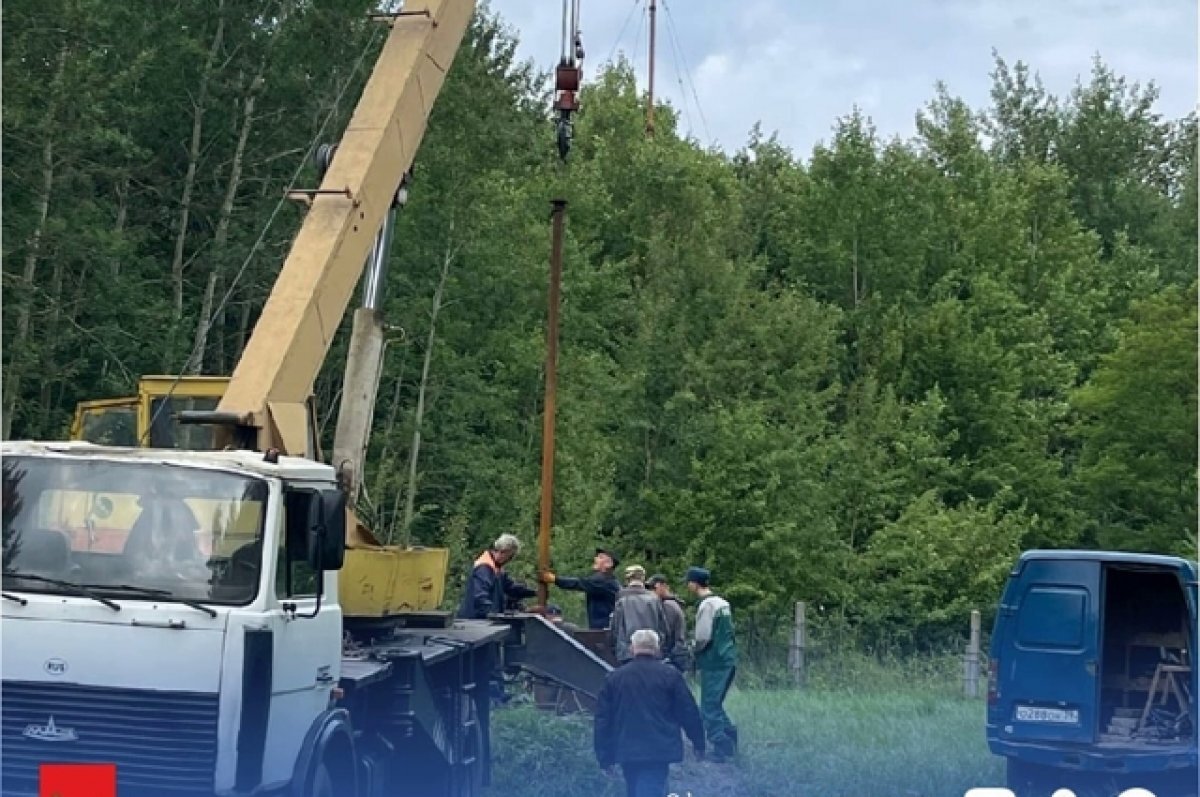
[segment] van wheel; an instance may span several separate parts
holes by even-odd
[[[1040,769],[1028,763],[1010,758],[1006,758],[1006,787],[1017,797],[1033,797],[1040,794],[1039,789],[1042,783],[1042,779],[1038,777],[1041,773]]]
[[[309,793],[309,797],[335,797],[334,786],[333,779],[326,764],[323,761],[318,763]]]

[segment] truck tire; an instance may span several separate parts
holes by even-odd
[[[333,778],[325,762],[321,761],[317,765],[309,792],[309,797],[335,797],[334,784]]]

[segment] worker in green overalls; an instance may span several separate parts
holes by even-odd
[[[723,703],[735,675],[738,654],[733,621],[729,602],[713,593],[709,586],[710,574],[706,568],[692,566],[686,573],[687,589],[701,600],[696,615],[694,639],[694,661],[700,677],[700,707],[708,739],[713,751],[710,759],[720,762],[737,753],[737,729],[723,708]]]

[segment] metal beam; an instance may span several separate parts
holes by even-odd
[[[290,250],[218,410],[236,415],[257,429],[259,449],[275,447],[285,454],[304,454],[295,448],[307,435],[290,427],[305,415],[288,409],[304,407],[394,197],[424,135],[431,110],[474,12],[475,0],[409,0],[403,14],[387,16],[391,29],[359,102]]]

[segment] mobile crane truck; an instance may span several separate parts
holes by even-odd
[[[3,442],[3,647],[1,792],[7,797],[39,795],[39,767],[50,762],[115,764],[119,797],[350,797],[478,795],[490,780],[490,681],[500,669],[521,669],[594,697],[610,666],[534,612],[461,622],[440,611],[447,552],[380,546],[355,516],[352,501],[369,432],[380,354],[379,294],[394,215],[436,96],[474,12],[474,0],[411,0],[400,13],[380,15],[391,28],[347,129],[336,148],[323,148],[320,188],[296,193],[309,209],[232,377],[148,377],[135,399],[99,401],[80,408],[71,442]],[[312,387],[365,266],[364,305],[355,314],[333,465],[322,462],[312,400]],[[97,432],[120,432],[127,421],[114,446],[89,442]]]

